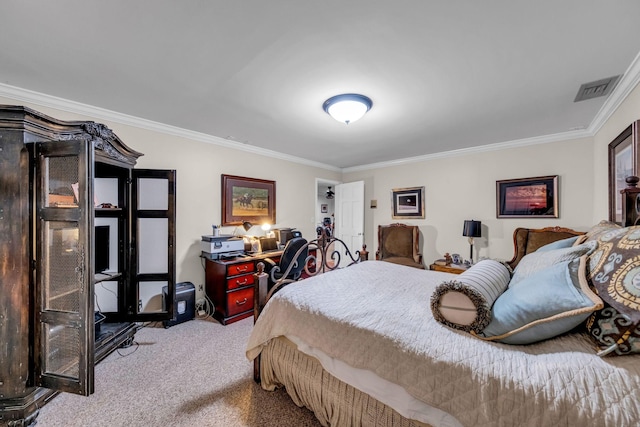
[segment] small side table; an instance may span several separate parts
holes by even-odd
[[[430,264],[429,269],[431,270],[456,274],[460,274],[468,269],[469,268],[465,265],[455,264],[451,264],[446,266],[434,264]]]

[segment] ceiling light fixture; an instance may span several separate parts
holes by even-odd
[[[357,94],[341,94],[332,97],[326,100],[323,105],[324,112],[326,112],[337,121],[349,124],[354,122],[361,118],[365,113],[371,109],[372,105],[371,99],[363,95]]]
[[[330,185],[326,193],[326,199],[333,199],[335,194],[332,190],[331,187]]]

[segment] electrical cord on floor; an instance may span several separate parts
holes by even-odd
[[[138,342],[134,340],[132,340],[130,344],[125,347],[120,347],[116,349],[116,352],[122,357],[126,357],[131,355],[137,351],[139,347],[140,346]],[[123,353],[122,350],[123,348],[129,349],[133,349],[127,352],[128,353]]]
[[[208,296],[205,289],[204,294],[204,298],[201,298],[196,301],[195,314],[196,319],[203,319],[212,318],[215,312],[215,306],[212,301]],[[201,264],[203,269],[206,273],[206,259],[201,255]]]
[[[205,292],[204,297],[197,300],[195,309],[196,313],[196,318],[201,319],[206,319],[212,317],[215,312],[215,306],[211,300]]]
[[[130,337],[130,341],[125,341],[121,346],[116,349],[116,352],[122,357],[126,357],[131,355],[137,351],[140,346],[140,344],[136,341],[134,337]],[[140,322],[136,323],[138,330],[145,328],[156,328],[163,327],[163,322],[159,321],[150,321],[148,322]],[[123,353],[123,349],[131,349],[124,352]]]

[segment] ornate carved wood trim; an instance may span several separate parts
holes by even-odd
[[[82,127],[88,135],[90,135],[98,155],[100,151],[107,157],[134,165],[138,159],[142,154],[126,146],[111,129],[102,124],[93,122],[83,122]]]
[[[24,106],[18,106],[0,105],[0,127],[24,131],[32,134],[32,138],[25,138],[25,142],[35,142],[44,139],[56,141],[83,140],[92,142],[99,158],[135,165],[137,160],[143,154],[130,148],[110,129],[105,125],[91,121],[64,121],[53,118]]]
[[[526,254],[525,251],[527,243],[531,234],[540,233],[559,234],[548,242],[558,240],[572,236],[577,236],[585,234],[585,232],[578,231],[568,228],[557,226],[548,227],[539,229],[531,229],[519,227],[514,230],[513,236],[514,254],[512,259],[506,263],[514,270],[518,263]]]

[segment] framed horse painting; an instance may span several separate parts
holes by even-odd
[[[276,220],[276,186],[274,181],[229,175],[221,174],[222,190],[222,225],[238,225],[248,222],[254,225],[268,223],[272,226]]]

